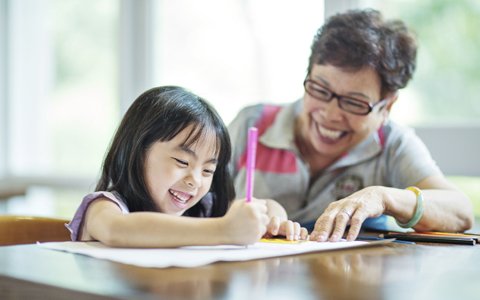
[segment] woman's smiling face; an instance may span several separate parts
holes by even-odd
[[[321,155],[334,161],[362,141],[381,126],[388,115],[389,105],[387,109],[381,109],[386,105],[382,104],[376,106],[368,115],[356,115],[339,108],[337,96],[327,102],[316,99],[306,92],[304,98],[304,109],[300,118],[300,139],[301,147],[305,149],[312,155]],[[366,67],[356,71],[349,71],[330,65],[314,65],[308,78],[328,90],[336,94],[367,102],[373,105],[381,100],[381,85],[379,76],[374,69]]]
[[[145,166],[145,173],[146,183],[149,193],[159,210],[164,213],[175,215],[181,215],[187,210],[196,204],[210,189],[217,163],[217,140],[214,132],[208,132],[197,141],[190,146],[186,146],[185,142],[192,129],[191,125],[182,131],[169,141],[153,143],[147,151]]]

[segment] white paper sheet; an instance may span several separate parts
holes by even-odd
[[[366,246],[372,243],[360,241],[347,242],[323,243],[307,241],[293,244],[281,243],[269,243],[259,242],[247,247],[243,246],[228,245],[210,246],[195,246],[176,248],[157,248],[153,249],[121,248],[114,248],[108,247],[98,242],[65,242],[39,243],[38,245],[44,248],[85,255],[101,259],[105,259],[122,263],[145,267],[167,268],[168,267],[196,267],[220,261],[244,261],[265,258],[292,255],[311,252],[315,252],[346,248]]]

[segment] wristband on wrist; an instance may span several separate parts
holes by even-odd
[[[412,186],[406,188],[406,190],[409,190],[415,193],[416,197],[416,207],[412,218],[406,223],[401,223],[396,220],[396,222],[400,227],[405,228],[410,228],[416,225],[420,220],[423,215],[424,210],[423,201],[423,195],[420,189],[416,187]]]

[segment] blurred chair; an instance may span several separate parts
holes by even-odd
[[[0,200],[6,200],[9,198],[17,196],[25,196],[27,191],[28,187],[27,185],[23,183],[13,182],[3,178],[1,179],[0,180]]]
[[[28,216],[0,215],[0,246],[20,244],[29,244],[38,242],[65,241],[70,240],[70,233],[64,225],[70,221],[68,220],[44,217]]]

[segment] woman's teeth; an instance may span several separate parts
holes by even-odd
[[[330,139],[335,140],[339,139],[343,131],[336,130],[332,130],[325,128],[321,126],[317,126],[319,133],[323,136]]]

